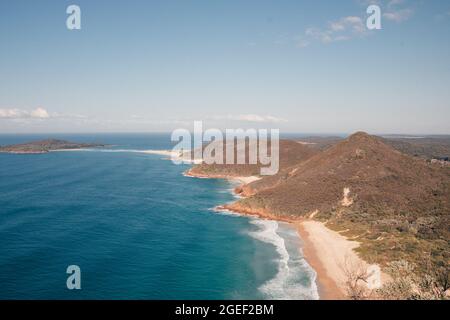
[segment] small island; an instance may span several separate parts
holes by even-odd
[[[47,140],[42,140],[19,144],[4,146],[0,146],[0,153],[26,154],[40,154],[58,150],[74,150],[78,149],[91,148],[103,147],[106,145],[94,143],[77,143],[63,140],[51,139],[45,139]]]

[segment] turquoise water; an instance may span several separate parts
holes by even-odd
[[[99,142],[112,144],[104,150],[55,152],[37,155],[22,155],[0,154],[0,299],[308,299],[317,298],[314,272],[306,263],[299,250],[300,240],[295,231],[287,225],[213,211],[215,206],[235,200],[230,190],[233,186],[227,181],[212,179],[196,179],[182,176],[188,165],[178,166],[158,155],[146,154],[141,150],[171,149],[169,135],[123,135],[52,135],[51,137],[83,142]],[[77,264],[81,269],[81,290],[67,290],[66,285],[66,267]],[[0,145],[16,143],[45,138],[49,136],[0,135]]]

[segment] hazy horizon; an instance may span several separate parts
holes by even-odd
[[[280,132],[280,138],[285,139],[289,138],[290,136],[307,137],[347,137],[358,132],[364,132],[372,135],[384,137],[424,138],[429,137],[449,137],[450,134],[439,134],[417,133],[383,133],[381,132],[377,133],[362,131],[356,131],[354,132],[312,132]],[[149,131],[145,132],[131,131],[109,131],[111,132],[103,131],[98,131],[70,132],[65,132],[0,132],[0,135],[5,136],[13,135],[22,136],[38,136],[51,138],[55,136],[100,135],[171,135],[172,131]],[[189,131],[193,134],[193,130]]]

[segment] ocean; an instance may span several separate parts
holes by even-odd
[[[142,153],[146,150],[165,150],[173,148],[168,134],[91,134],[73,135],[61,134],[57,135],[0,135],[0,145],[12,144],[48,138],[56,138],[79,142],[98,142],[110,145],[102,149],[54,152],[32,155],[0,154],[0,299],[317,299],[316,275],[301,254],[301,240],[294,229],[288,224],[262,220],[214,210],[216,206],[236,200],[232,193],[233,183],[218,179],[199,179],[183,176],[189,165],[175,165],[160,155]],[[67,275],[66,270],[69,265],[78,265],[81,270],[81,290],[68,290],[66,286]]]

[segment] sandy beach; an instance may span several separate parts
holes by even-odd
[[[302,252],[305,258],[318,275],[316,280],[319,292],[320,300],[340,300],[345,298],[345,292],[337,283],[336,279],[331,272],[330,274],[325,266],[322,252],[317,251],[314,241],[312,238],[313,232],[307,232],[302,222],[294,222],[296,228],[303,242]]]
[[[372,289],[378,288],[386,281],[387,276],[381,272],[379,266],[369,264],[360,258],[354,250],[359,246],[358,242],[349,240],[338,232],[330,229],[323,223],[312,219],[311,215],[309,219],[304,218],[294,219],[279,217],[267,212],[250,210],[235,204],[230,204],[217,207],[220,209],[232,211],[240,214],[256,216],[265,219],[287,222],[293,224],[296,228],[303,243],[301,249],[306,259],[311,266],[317,273],[317,282],[320,299],[327,300],[335,300],[346,299],[346,289],[345,284],[347,276],[345,271],[360,269],[367,270],[369,277],[367,283],[367,288]],[[222,175],[205,175],[193,174],[188,171],[184,175],[199,178],[217,178],[226,179],[237,182],[244,185],[260,179],[261,178],[253,176],[249,177],[237,177]]]
[[[301,249],[305,258],[317,274],[317,282],[320,299],[327,300],[339,300],[347,298],[346,291],[346,270],[356,271],[357,270],[365,270],[369,276],[366,285],[368,289],[375,289],[380,287],[388,278],[380,269],[379,265],[370,265],[358,256],[354,249],[360,246],[358,242],[349,240],[337,232],[326,227],[324,223],[318,221],[302,219],[293,220],[286,218],[279,218],[269,213],[244,210],[236,206],[230,205],[226,205],[221,208],[242,214],[256,216],[265,219],[287,222],[293,224],[296,228],[303,243]]]
[[[379,288],[387,279],[386,275],[382,273],[378,265],[371,265],[367,263],[358,256],[354,250],[359,246],[358,242],[349,240],[337,232],[327,228],[324,223],[312,220],[306,220],[294,223],[304,243],[303,251],[306,259],[318,274],[319,287],[321,290],[321,298],[326,299],[341,299],[345,298],[346,289],[345,284],[347,278],[345,270],[367,270],[368,275],[367,288],[372,289]]]

